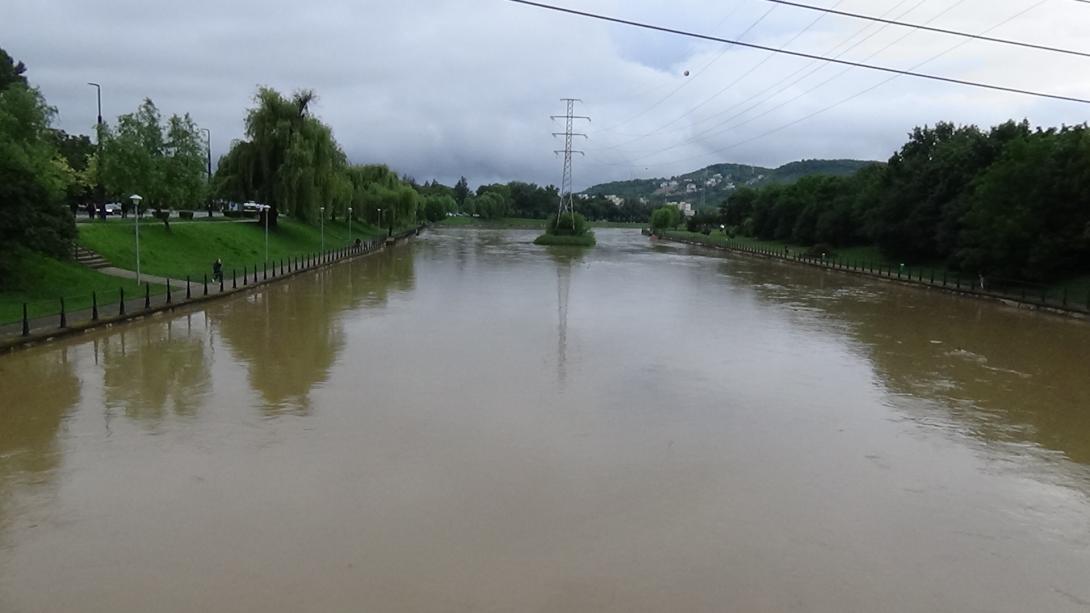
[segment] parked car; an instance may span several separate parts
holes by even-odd
[[[254,202],[249,202],[243,203],[242,208],[243,212],[259,212],[269,207],[266,205]]]
[[[117,202],[111,202],[103,205],[106,215],[120,215],[122,212],[122,205]]]

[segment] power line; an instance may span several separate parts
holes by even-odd
[[[724,93],[747,76],[755,71],[771,59],[774,55],[767,55],[766,57],[707,99],[686,111],[681,115],[667,123],[647,133],[641,134],[630,140],[614,145],[604,147],[603,151],[622,147],[657,133],[682,119]],[[808,24],[791,38],[779,47],[782,49],[796,40],[808,31],[825,16],[820,16]],[[723,51],[713,62],[717,60],[732,47],[727,46]],[[838,0],[834,6],[838,5],[844,0]],[[758,22],[768,16],[767,12]],[[746,32],[752,29],[752,25]]]
[[[699,39],[729,44],[800,57],[890,73],[978,88],[1085,104],[1090,104],[1090,99],[1086,99],[1034,91],[936,75],[825,57],[809,53],[779,49],[762,45],[727,39],[613,17],[525,0],[507,0],[507,1],[564,13],[651,30]]]
[[[729,106],[725,109],[703,119],[697,120],[696,125],[724,115],[757,99],[801,73],[817,62],[811,61],[799,69],[754,95]],[[668,127],[724,93],[776,55],[768,54],[765,58],[711,96],[682,115],[657,129],[644,135],[649,136]],[[773,98],[784,90],[824,68],[822,64],[766,98],[740,111],[713,125],[708,129],[714,129],[722,126],[766,101]],[[839,58],[881,32],[886,26],[881,27],[838,53],[834,57]],[[872,27],[874,25],[866,25],[830,49],[825,53],[832,53]],[[909,14],[928,0],[919,0],[916,4],[900,14],[901,16]],[[779,48],[783,48],[817,23],[816,19],[800,33]],[[890,14],[909,0],[902,0],[886,13]],[[945,10],[940,15],[948,12],[966,0],[960,1]],[[638,160],[649,156],[641,155]],[[681,145],[677,145],[666,150],[676,148]]]
[[[614,131],[618,127],[625,125],[646,114],[676,94],[682,89],[692,83],[694,79],[686,79],[671,91],[642,111],[620,122],[602,130],[604,132]],[[742,38],[745,36],[768,17],[776,7],[772,7],[741,33],[736,38]],[[697,71],[699,76],[712,65],[724,56],[730,49],[730,47],[726,47],[714,58]]]
[[[873,85],[867,87],[831,104],[809,113],[800,118],[791,121],[746,139],[710,152],[712,154],[720,154],[752,142],[759,140],[822,114],[866,94],[902,76],[895,74]],[[846,68],[825,81],[795,97],[751,119],[727,128],[725,130],[736,128],[762,116],[795,100],[823,86],[832,80],[851,70],[851,68]],[[1042,0],[988,28],[985,32],[992,31],[1046,3],[1049,0]],[[971,42],[971,40],[965,40],[915,65],[911,68],[917,68],[933,61]],[[698,156],[676,159],[666,163],[667,165],[704,158],[710,153],[706,153]],[[874,53],[880,53],[903,38]],[[643,156],[632,161],[638,161],[650,156]],[[681,145],[677,145],[671,148],[676,148]]]
[[[784,0],[765,0],[769,2],[830,14],[877,22],[886,24],[912,28],[920,30],[958,36],[991,42],[1084,57],[1090,57],[1089,53],[1041,45],[991,37],[975,34],[917,24],[910,23],[842,11],[831,8],[820,7]]]
[[[770,96],[753,104],[710,127],[698,136],[656,152],[660,153],[681,147],[697,140],[705,139],[714,134],[722,134],[746,125],[779,109],[817,90],[852,70],[852,67],[847,67],[814,86],[746,120],[729,125],[731,121],[740,117],[764,103],[774,98],[784,91],[822,70],[826,65],[821,65],[777,91]],[[908,32],[866,56],[863,60],[868,60],[880,54],[911,36],[915,32]],[[916,69],[973,41],[965,40],[950,48],[910,67]],[[1016,14],[989,28],[987,32],[1006,24],[1048,0],[1042,0],[1036,4]],[[939,18],[961,5],[965,0],[960,0],[931,19]],[[835,57],[839,57],[875,35],[887,26],[883,26],[878,30]],[[632,161],[642,160],[655,154],[647,154],[636,158]],[[895,75],[888,80],[891,80],[902,75]],[[767,89],[757,95],[762,95]]]

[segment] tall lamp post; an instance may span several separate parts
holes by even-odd
[[[93,82],[87,82],[88,85],[96,88],[97,101],[96,143],[98,156],[97,165],[98,171],[96,174],[96,185],[99,206],[104,206],[104,200],[102,190],[102,185],[100,176],[102,167],[102,142],[103,126],[101,96],[101,85]]]
[[[263,205],[264,209],[263,208],[265,231],[265,262],[269,262],[269,219],[271,210],[271,206],[267,205]]]
[[[320,210],[321,234],[321,250],[324,255],[324,213],[325,207],[321,205]]]
[[[137,284],[141,283],[140,251],[139,240],[139,207],[142,197],[137,194],[130,195],[130,200],[132,201],[135,214],[135,234],[136,256],[136,264]]]
[[[348,231],[349,245],[351,248],[352,242],[352,208],[348,206],[347,210],[348,216]]]
[[[377,224],[380,231],[383,226],[383,219],[382,214],[383,210],[382,208],[378,208],[378,222]]]

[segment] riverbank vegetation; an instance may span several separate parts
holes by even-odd
[[[1045,283],[1078,277],[1090,273],[1090,130],[1086,125],[1032,130],[1027,122],[1009,122],[988,130],[946,123],[915,129],[907,143],[884,164],[874,164],[849,177],[805,177],[792,185],[736,190],[716,214],[701,213],[688,221],[689,231],[709,232],[722,223],[728,235],[807,246],[824,244],[837,249],[873,245],[889,261],[936,266],[968,274]]]
[[[225,273],[229,276],[231,270],[258,265],[265,261],[265,230],[263,224],[255,222],[207,224],[174,224],[169,231],[157,224],[141,228],[141,268],[144,273],[181,279],[188,275],[198,278],[205,273],[210,273],[213,260],[222,259]],[[278,227],[268,233],[269,262],[317,253],[325,244],[326,250],[350,244],[348,220],[332,221],[316,226],[288,218],[281,218]],[[135,270],[133,225],[118,224],[81,224],[79,243],[103,256],[114,265],[129,270]],[[387,230],[372,225],[353,222],[350,239],[367,239],[386,236]]]
[[[546,222],[545,233],[535,239],[534,243],[539,245],[591,247],[596,246],[596,239],[586,219],[580,213],[569,213],[559,215],[555,214],[550,216]]]

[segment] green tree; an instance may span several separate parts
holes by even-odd
[[[62,203],[72,177],[67,164],[54,148],[54,137],[50,124],[55,112],[45,101],[38,90],[27,86],[25,80],[11,79],[0,90],[0,243],[6,246],[20,245],[59,257],[69,257],[76,232],[73,217]],[[13,69],[5,52],[0,59],[0,74],[21,74],[24,70],[20,64]],[[7,257],[0,266],[11,263]]]
[[[347,168],[347,158],[334,139],[330,128],[314,117],[309,108],[317,98],[312,90],[299,90],[288,99],[272,88],[261,87],[254,98],[254,105],[248,112],[245,122],[247,140],[237,141],[219,164],[214,183],[219,196],[236,200],[256,200],[273,206],[297,218],[313,222],[318,219],[320,207],[326,207],[328,215],[337,216],[344,214],[354,195],[343,175]]]
[[[27,86],[28,82],[24,74],[26,71],[26,67],[23,62],[16,62],[4,49],[0,48],[0,90],[6,89],[12,85],[18,85]]]
[[[507,216],[508,212],[508,205],[500,190],[487,190],[475,199],[475,206],[477,214],[482,218],[487,219],[499,219]]]
[[[465,201],[470,192],[466,178],[462,176],[454,187],[454,197],[459,210],[461,210],[465,203]]]
[[[677,207],[671,206],[665,206],[654,210],[651,215],[651,225],[653,230],[657,232],[667,230],[675,227],[680,224],[681,218],[680,212]]]

